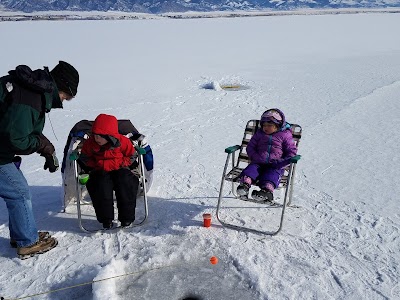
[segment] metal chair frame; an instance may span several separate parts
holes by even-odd
[[[81,206],[89,204],[82,204],[82,187],[85,186],[81,184],[79,180],[79,174],[77,161],[75,158],[73,165],[73,170],[76,178],[76,182],[77,202],[76,200],[77,208],[78,222],[81,230],[87,233],[93,233],[97,232],[104,231],[104,229],[100,229],[92,230],[86,228],[83,224],[82,219],[82,215]],[[144,213],[144,218],[139,223],[133,224],[125,228],[137,227],[144,224],[148,217],[148,204],[147,197],[145,172],[144,171],[143,155],[146,151],[142,148],[136,147],[136,150],[139,154],[139,164],[140,176],[139,180],[141,181],[142,190],[140,194],[143,194],[145,212]],[[116,228],[122,228],[121,226]]]
[[[227,155],[222,177],[216,212],[216,216],[218,220],[223,226],[234,229],[273,236],[279,233],[283,226],[283,221],[285,212],[285,208],[291,206],[294,185],[293,180],[298,159],[293,160],[285,169],[278,188],[285,188],[285,193],[281,213],[279,226],[276,231],[264,231],[242,226],[231,224],[225,221],[221,217],[221,205],[223,197],[224,181],[232,181],[232,187],[231,191],[235,198],[240,199],[236,192],[235,185],[239,180],[239,177],[242,171],[250,162],[247,154],[245,150],[252,136],[253,136],[260,126],[260,120],[248,120],[241,145],[237,145],[226,148],[225,151]],[[294,124],[290,124],[293,137],[297,147],[298,147],[302,132],[301,126]],[[231,170],[227,173],[228,166],[231,159]],[[238,156],[236,157],[235,152],[240,150]],[[249,202],[256,202],[249,198]]]

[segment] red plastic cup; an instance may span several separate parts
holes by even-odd
[[[203,226],[206,227],[210,227],[211,225],[211,215],[210,213],[207,213],[203,214]]]

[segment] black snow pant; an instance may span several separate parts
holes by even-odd
[[[133,222],[135,219],[136,200],[139,183],[139,179],[128,169],[122,168],[117,170],[108,172],[104,171],[97,171],[97,170],[90,172],[89,180],[87,182],[86,186],[94,207],[97,219],[101,223],[111,222],[114,218],[114,214],[113,191],[115,191],[118,211],[118,220],[121,222]]]

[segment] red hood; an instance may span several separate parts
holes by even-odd
[[[118,129],[118,122],[115,116],[105,114],[101,114],[96,117],[92,127],[92,131],[94,134],[105,135],[110,135],[114,137],[118,137],[119,134]]]

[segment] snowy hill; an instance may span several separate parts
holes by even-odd
[[[0,5],[3,5],[5,9],[12,11],[32,12],[45,11],[116,11],[146,13],[161,13],[174,12],[197,11],[207,12],[208,11],[221,11],[242,10],[246,11],[253,10],[289,10],[310,8],[314,9],[341,8],[375,8],[400,7],[400,0],[371,0],[367,1],[357,0],[300,0],[272,0],[266,1],[254,0],[238,1],[204,0],[177,0],[173,1],[143,0],[130,0],[108,1],[101,0],[83,1],[74,0],[70,1],[61,1],[45,0],[41,1],[21,0],[0,0]]]
[[[154,184],[149,192],[149,221],[141,227],[123,231],[87,234],[79,229],[74,205],[69,206],[65,214],[61,212],[62,185],[60,173],[51,174],[43,170],[44,159],[36,154],[23,157],[21,168],[31,187],[35,216],[39,229],[48,231],[59,240],[59,246],[47,253],[21,261],[9,244],[8,215],[4,201],[0,199],[0,295],[6,299],[161,299],[179,300],[190,294],[204,300],[249,299],[400,299],[399,186],[396,182],[399,159],[397,155],[400,117],[400,41],[397,37],[400,20],[398,14],[377,14],[280,16],[272,17],[173,20],[166,18],[130,21],[0,22],[3,41],[14,41],[2,44],[1,75],[19,64],[27,64],[33,68],[52,67],[61,59],[70,62],[79,70],[81,80],[76,99],[64,104],[64,109],[53,109],[47,117],[45,133],[54,144],[60,159],[70,128],[81,119],[93,119],[100,113],[113,114],[121,119],[128,118],[148,139],[155,156]],[[250,119],[259,118],[264,109],[278,107],[285,111],[288,121],[302,125],[303,135],[299,149],[302,158],[298,164],[293,203],[300,208],[287,208],[283,231],[273,238],[225,228],[214,218],[222,172],[226,157],[224,149],[241,141],[245,124]],[[223,203],[223,215],[236,224],[268,229],[274,227],[279,217],[276,210],[228,198]],[[213,82],[245,85],[248,89],[232,91],[203,88]],[[100,226],[93,216],[93,210],[88,206],[84,211],[85,223],[92,227]],[[211,228],[202,228],[202,214],[208,212],[214,214]],[[138,200],[137,219],[143,215],[143,202]],[[209,263],[211,255],[220,258],[217,266]],[[50,44],[42,39],[51,36]]]

